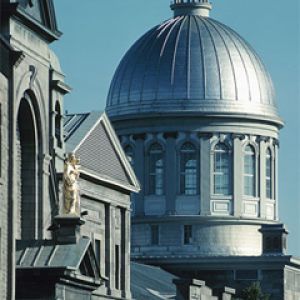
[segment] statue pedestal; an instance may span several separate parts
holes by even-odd
[[[80,216],[72,215],[59,215],[54,218],[54,222],[50,229],[53,233],[55,241],[60,244],[77,243],[79,238],[80,238],[80,226],[84,224],[85,222]]]

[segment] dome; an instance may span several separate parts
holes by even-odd
[[[144,116],[148,114],[176,114],[248,116],[252,118],[265,119],[280,122],[276,106],[273,86],[270,76],[258,56],[248,43],[233,30],[225,25],[202,14],[179,13],[175,11],[175,16],[150,30],[131,47],[120,63],[113,78],[107,100],[107,113],[114,119],[122,118],[129,115],[137,117]]]

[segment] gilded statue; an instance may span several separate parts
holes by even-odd
[[[63,178],[64,190],[64,214],[80,216],[80,192],[78,184],[78,181],[80,173],[79,168],[80,170],[80,160],[76,157],[74,153],[70,153],[66,159],[64,165],[64,174]]]

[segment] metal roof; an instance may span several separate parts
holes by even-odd
[[[115,133],[105,113],[97,111],[83,114],[69,114],[64,117],[64,128],[66,147],[66,152],[75,152],[80,158],[82,168],[80,173],[85,173],[89,175],[111,184],[116,185],[130,191],[138,192],[140,188],[138,181],[131,167]]]
[[[176,279],[177,277],[165,271],[158,267],[150,266],[131,262],[131,290],[133,299],[153,300],[160,299],[175,299],[176,295],[176,287],[173,283],[173,279]]]
[[[77,244],[57,244],[52,240],[38,240],[28,241],[18,240],[16,246],[16,268],[19,269],[48,268],[77,270],[87,250],[90,245],[90,241],[88,238],[82,237]]]
[[[166,21],[150,30],[135,43],[126,54],[119,65],[112,80],[107,100],[106,110],[109,116],[115,119],[128,115],[141,116],[159,113],[185,113],[212,114],[253,116],[262,117],[280,122],[275,101],[274,89],[270,76],[259,57],[248,43],[234,31],[225,25],[213,19],[199,15],[181,15]]]

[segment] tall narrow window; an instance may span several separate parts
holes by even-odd
[[[115,287],[116,289],[120,289],[120,247],[119,245],[115,245]]]
[[[101,241],[97,239],[95,239],[94,243],[94,247],[96,259],[98,263],[99,267],[100,266],[101,260]]]
[[[223,143],[220,143],[215,146],[214,153],[214,194],[221,195],[231,195],[232,191],[231,182],[231,155],[229,150],[227,146]]]
[[[130,145],[127,145],[124,150],[125,150],[125,153],[128,160],[131,166],[134,166],[134,163],[133,156],[134,158],[133,149]]]
[[[151,225],[151,245],[159,245],[159,226],[157,225]]]
[[[266,196],[268,199],[272,199],[272,184],[273,186],[272,179],[272,154],[270,149],[268,148],[266,152]]]
[[[61,115],[61,111],[60,107],[59,102],[56,102],[55,109],[55,137],[57,142],[57,146],[60,147],[62,147],[61,134],[61,125],[62,127],[61,121],[62,117]]]
[[[197,156],[196,149],[194,145],[190,143],[186,143],[181,147],[180,154],[180,194],[191,195],[196,195],[198,191],[197,190],[198,182],[197,177]]]
[[[245,147],[244,160],[244,195],[249,196],[255,197],[256,195],[256,164],[255,151],[253,147],[254,146],[248,145]]]
[[[192,225],[184,225],[184,244],[187,245],[192,244]]]
[[[149,194],[156,195],[163,195],[164,193],[164,165],[163,154],[163,150],[161,145],[157,143],[156,143],[151,146],[151,147],[149,151]]]

